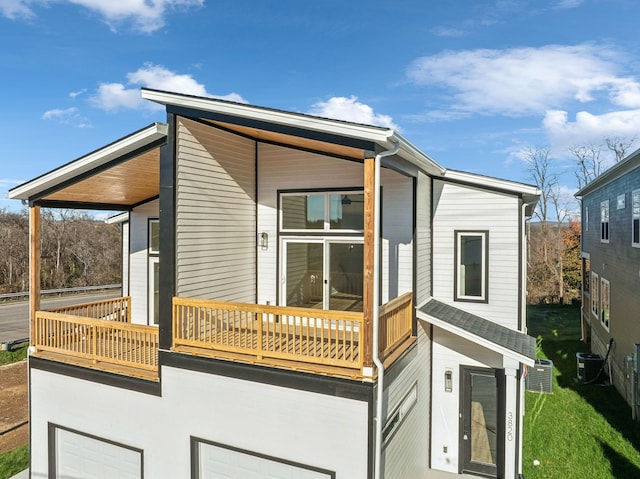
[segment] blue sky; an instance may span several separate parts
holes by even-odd
[[[605,138],[640,138],[640,41],[635,24],[640,10],[636,0],[449,0],[445,2],[353,0],[0,0],[1,141],[0,208],[20,209],[19,202],[5,200],[6,190],[166,116],[158,106],[139,99],[140,86],[240,101],[258,105],[397,128],[407,138],[445,167],[529,183],[523,150],[548,145],[567,194],[575,190],[569,147],[603,143]]]

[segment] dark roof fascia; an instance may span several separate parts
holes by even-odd
[[[167,113],[171,113],[188,118],[202,118],[210,120],[233,124],[240,126],[252,128],[314,140],[365,150],[375,150],[375,142],[306,129],[277,123],[272,123],[256,119],[230,115],[222,113],[200,110],[172,105],[166,105]]]
[[[79,202],[67,201],[42,200],[35,201],[29,201],[29,207],[38,206],[45,208],[66,209],[85,210],[118,211],[123,212],[132,210],[132,207],[128,205],[104,203]]]
[[[536,339],[518,331],[513,330],[478,316],[433,299],[432,299],[419,308],[422,313],[445,322],[483,339],[530,359],[536,359]]]

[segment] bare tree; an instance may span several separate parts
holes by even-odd
[[[604,168],[605,163],[605,159],[602,155],[602,147],[594,144],[570,147],[569,152],[576,158],[576,166],[574,171],[577,182],[578,189],[581,189],[600,175]]]
[[[636,137],[629,139],[617,137],[611,138],[605,138],[606,144],[608,149],[615,154],[616,162],[620,162],[626,155],[630,147],[635,143]]]

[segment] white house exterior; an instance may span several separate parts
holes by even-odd
[[[144,89],[143,97],[167,106],[167,124],[154,124],[11,190],[10,197],[29,201],[31,221],[32,292],[39,291],[39,207],[119,210],[123,233],[123,298],[98,305],[39,312],[38,294],[33,294],[30,369],[31,477],[344,478],[420,478],[475,475],[513,479],[521,476],[523,392],[523,370],[535,360],[535,340],[527,335],[524,302],[526,269],[524,225],[539,197],[536,187],[445,169],[392,130],[211,99]]]

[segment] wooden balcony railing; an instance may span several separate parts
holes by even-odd
[[[112,299],[69,306],[48,310],[50,312],[87,318],[116,321],[130,323],[131,321],[131,297],[119,297]]]
[[[128,312],[119,312],[114,307],[110,309],[101,304],[88,304],[73,310],[76,314],[67,314],[50,311],[37,311],[32,326],[32,342],[36,355],[40,352],[53,353],[77,362],[85,361],[90,365],[106,365],[105,369],[126,374],[130,373],[130,368],[147,371],[139,376],[149,378],[157,377],[159,340],[158,327],[132,324],[121,319],[130,317]],[[83,310],[105,319],[96,319],[79,315]],[[128,311],[130,304],[129,298],[119,298]],[[113,300],[112,305],[117,304],[117,300]],[[148,372],[157,372],[149,375]]]
[[[413,314],[412,293],[408,292],[403,295],[396,298],[381,306],[379,312],[379,338],[380,354],[382,358],[388,358],[395,352],[397,348],[406,342],[412,335]]]
[[[250,355],[257,363],[268,359],[287,360],[361,370],[363,365],[363,359],[359,347],[363,340],[363,313],[236,303],[175,297],[173,301],[173,337],[174,347],[192,347],[203,348],[223,353]]]

